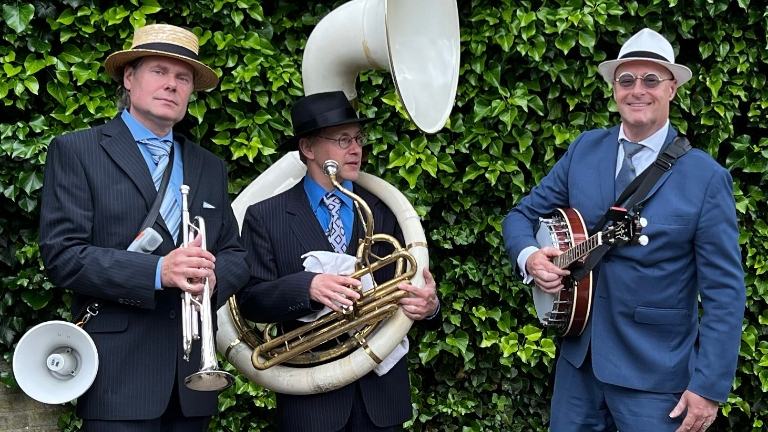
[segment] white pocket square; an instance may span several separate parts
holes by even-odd
[[[203,208],[207,208],[214,209],[215,207],[209,203],[204,201],[203,204]]]

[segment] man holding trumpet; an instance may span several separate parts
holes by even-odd
[[[184,117],[191,92],[215,87],[219,79],[214,71],[197,60],[198,38],[189,31],[171,25],[150,25],[137,29],[130,49],[113,53],[104,64],[109,75],[121,84],[120,114],[106,124],[54,138],[48,149],[41,203],[40,250],[50,280],[57,286],[71,290],[73,319],[88,318],[84,326],[98,348],[99,368],[94,384],[78,399],[77,410],[85,431],[206,431],[211,415],[217,412],[217,392],[196,392],[185,388],[184,378],[196,372],[200,364],[200,342],[194,342],[188,362],[183,359],[181,298],[186,292],[199,298],[207,278],[211,291],[212,313],[247,281],[248,269],[239,240],[238,227],[230,207],[225,163],[172,129]],[[190,185],[188,213],[205,219],[207,250],[201,247],[201,235],[182,248],[181,198],[180,185]]]

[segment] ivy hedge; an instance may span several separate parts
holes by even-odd
[[[669,37],[678,53],[678,61],[694,70],[694,79],[680,89],[671,111],[672,124],[690,137],[694,146],[709,152],[733,173],[748,294],[738,371],[729,400],[710,431],[763,431],[768,409],[768,283],[762,278],[768,266],[768,211],[766,201],[768,89],[766,85],[768,16],[764,4],[745,0],[626,0],[463,0],[459,2],[462,41],[461,74],[455,108],[445,129],[434,135],[424,135],[407,119],[387,72],[364,72],[359,77],[360,108],[365,115],[380,118],[367,128],[373,143],[368,171],[386,179],[406,193],[422,216],[444,309],[444,324],[437,333],[412,329],[411,378],[415,417],[406,426],[410,431],[544,431],[548,421],[555,339],[538,327],[528,289],[514,279],[502,245],[500,223],[507,211],[541,179],[580,131],[613,125],[620,120],[608,86],[597,74],[598,62],[615,57],[622,42],[642,27],[652,27]],[[202,60],[213,67],[222,78],[218,88],[195,95],[186,119],[176,126],[228,162],[232,197],[279,157],[273,150],[291,132],[287,114],[293,101],[302,94],[300,68],[304,44],[317,21],[342,2],[296,2],[285,0],[201,0],[185,2],[166,0],[7,0],[2,3],[0,54],[0,191],[0,278],[0,353],[10,362],[15,343],[29,327],[50,319],[69,319],[69,295],[46,280],[37,245],[39,202],[47,145],[55,135],[105,122],[116,114],[116,87],[102,68],[106,56],[129,46],[134,27],[159,21],[186,27],[200,36]],[[237,384],[220,395],[221,414],[212,422],[211,431],[274,431],[274,395],[238,376]],[[62,430],[78,430],[80,423],[71,409],[59,420]],[[1,381],[14,387],[13,376],[4,374]]]

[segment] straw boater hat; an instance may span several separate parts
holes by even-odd
[[[278,152],[286,152],[298,149],[298,144],[301,138],[324,128],[354,123],[366,123],[377,119],[373,118],[359,117],[343,91],[335,91],[315,94],[303,97],[294,104],[291,110],[291,119],[293,127],[294,136],[276,148]]]
[[[672,46],[666,38],[655,31],[648,28],[644,28],[638,32],[625,42],[620,51],[617,59],[603,62],[597,68],[606,81],[613,84],[615,77],[615,72],[619,65],[627,62],[640,60],[653,62],[661,65],[669,70],[677,81],[679,87],[691,79],[692,73],[690,69],[682,65],[675,64],[675,56]]]
[[[136,29],[131,48],[113,53],[106,59],[105,66],[106,71],[112,78],[121,83],[123,79],[123,70],[126,65],[137,58],[148,56],[160,56],[178,59],[192,66],[195,72],[195,90],[203,90],[215,87],[218,82],[218,77],[212,69],[197,60],[198,56],[199,44],[197,36],[189,31],[175,26],[164,24],[153,24]]]

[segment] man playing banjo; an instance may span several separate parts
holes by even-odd
[[[649,224],[643,230],[650,243],[608,250],[594,268],[591,313],[582,334],[562,339],[555,381],[550,430],[560,432],[615,431],[704,431],[716,419],[718,403],[727,400],[734,377],[740,342],[745,292],[731,175],[705,152],[692,148],[672,162],[636,206],[627,206],[630,212],[640,211]],[[611,85],[622,123],[610,129],[588,131],[579,135],[545,178],[505,218],[502,229],[506,248],[519,276],[534,289],[556,294],[571,274],[550,261],[561,252],[553,247],[539,248],[533,234],[540,220],[562,208],[578,208],[588,229],[592,229],[611,206],[626,204],[621,195],[627,186],[671,146],[678,133],[669,123],[669,107],[678,87],[693,77],[689,68],[675,63],[672,45],[658,32],[643,28],[622,46],[618,59],[600,63],[599,72]],[[699,320],[699,296],[704,313]]]

